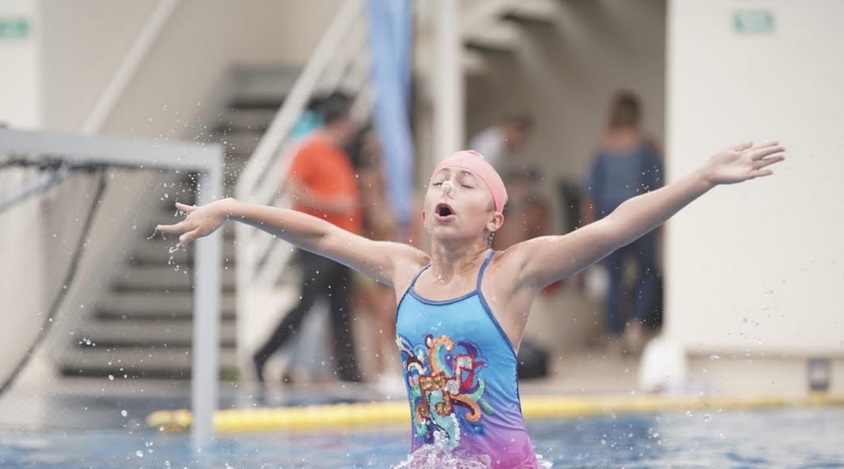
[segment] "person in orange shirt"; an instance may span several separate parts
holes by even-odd
[[[355,234],[361,234],[361,215],[359,190],[354,170],[344,147],[357,131],[350,115],[352,99],[347,95],[337,92],[327,97],[321,106],[325,127],[310,134],[298,147],[292,161],[286,190],[293,203],[293,209],[314,216]],[[298,333],[306,316],[318,298],[325,296],[329,304],[333,351],[330,355],[335,365],[335,374],[342,381],[358,382],[362,380],[357,364],[350,317],[351,273],[346,266],[305,250],[300,250],[299,257],[302,274],[301,298],[297,305],[288,313],[263,345],[252,357],[258,380],[264,382],[264,367],[269,357],[285,345]]]

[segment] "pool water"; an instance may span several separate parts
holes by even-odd
[[[537,451],[560,468],[844,468],[844,408],[814,408],[758,411],[691,412],[573,419],[562,421],[531,421],[529,426]],[[403,460],[407,455],[409,439],[405,429],[391,428],[377,431],[368,430],[313,433],[249,433],[221,436],[213,446],[201,452],[192,451],[187,434],[168,434],[144,429],[138,430],[56,431],[31,433],[6,430],[0,432],[0,468],[100,469],[113,468],[251,468],[386,468]]]

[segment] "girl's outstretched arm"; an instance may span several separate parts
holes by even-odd
[[[519,273],[519,285],[539,288],[569,276],[598,261],[613,251],[635,240],[662,224],[681,209],[717,185],[738,183],[748,180],[771,175],[772,171],[766,167],[784,160],[784,149],[776,141],[756,146],[746,143],[732,147],[713,156],[704,166],[673,183],[657,190],[631,198],[606,217],[566,235],[536,238],[513,246],[511,259]]]
[[[325,256],[356,270],[392,287],[396,268],[405,264],[422,265],[427,262],[427,255],[413,247],[399,243],[370,240],[342,229],[324,220],[297,211],[241,202],[233,199],[223,199],[201,206],[193,206],[177,203],[175,207],[188,214],[183,221],[170,225],[158,225],[156,230],[166,233],[180,235],[177,248],[185,246],[199,238],[211,234],[227,220],[243,222],[306,250]]]

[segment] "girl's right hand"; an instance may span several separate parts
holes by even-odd
[[[229,211],[224,207],[231,202],[231,199],[223,199],[202,206],[188,205],[177,202],[175,205],[177,209],[187,214],[186,218],[182,221],[178,223],[169,225],[158,225],[155,230],[169,234],[179,234],[179,240],[175,248],[185,247],[190,243],[201,237],[208,236],[221,226],[226,221]]]

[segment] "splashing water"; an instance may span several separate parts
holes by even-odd
[[[391,469],[488,469],[492,467],[491,460],[488,455],[478,455],[468,454],[458,450],[446,450],[446,441],[438,438],[436,434],[434,444],[426,444],[413,451],[406,459],[397,465],[391,466]],[[536,455],[540,468],[547,469],[552,467],[553,463],[545,460],[541,455]]]
[[[403,461],[397,465],[391,467],[391,469],[487,469],[491,467],[489,456],[479,456],[462,454],[456,451],[448,451],[435,445],[423,445],[411,454]]]
[[[167,263],[168,266],[174,266],[174,271],[178,271],[180,270],[180,266],[179,265],[175,263],[175,256],[179,249],[177,246],[173,246],[169,248],[168,249],[168,253],[169,255]]]

